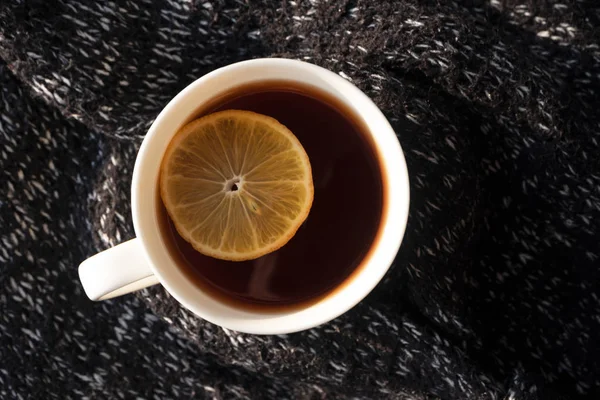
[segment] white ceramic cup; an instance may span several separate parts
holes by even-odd
[[[403,152],[392,128],[377,106],[360,90],[337,74],[317,66],[299,61],[273,58],[244,61],[218,69],[193,82],[182,91],[164,108],[148,131],[139,150],[134,168],[132,186],[132,212],[136,238],[100,253],[84,261],[79,268],[79,276],[88,297],[93,300],[103,300],[118,296],[159,283],[185,307],[201,318],[228,329],[255,334],[282,334],[304,330],[332,320],[357,304],[377,285],[391,265],[399,249],[406,226],[409,204],[409,181]],[[234,308],[215,299],[193,284],[175,264],[162,238],[157,213],[159,198],[156,194],[161,160],[169,142],[180,127],[191,120],[201,105],[238,86],[264,80],[284,80],[315,86],[337,98],[363,119],[375,144],[382,168],[384,187],[384,209],[377,239],[357,270],[339,287],[316,303],[299,310],[263,313]]]

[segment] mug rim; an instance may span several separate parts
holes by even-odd
[[[410,196],[408,174],[402,148],[393,129],[383,114],[367,95],[345,79],[331,71],[303,61],[275,58],[263,58],[234,63],[215,70],[195,80],[175,96],[160,113],[149,129],[140,147],[135,163],[132,182],[132,213],[135,232],[142,244],[147,261],[160,282],[176,300],[199,317],[227,329],[254,334],[282,334],[305,330],[332,320],[352,308],[373,290],[393,263],[403,238],[407,222]],[[384,188],[384,208],[376,237],[360,266],[346,280],[317,302],[302,309],[278,313],[243,310],[221,302],[192,283],[174,263],[160,232],[157,211],[160,200],[157,187],[160,162],[168,144],[178,130],[202,104],[239,85],[270,79],[273,75],[285,76],[285,80],[316,86],[332,95],[352,109],[363,121],[374,145],[380,166]],[[218,88],[218,92],[211,92],[210,87]]]

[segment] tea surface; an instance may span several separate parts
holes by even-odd
[[[378,159],[363,122],[347,107],[320,90],[287,82],[273,81],[238,87],[204,107],[196,117],[223,110],[236,109],[252,111],[273,117],[290,129],[301,142],[310,159],[314,184],[314,200],[309,216],[293,238],[279,250],[251,261],[235,262],[218,260],[201,254],[178,235],[163,206],[158,210],[164,236],[171,254],[183,272],[198,286],[220,300],[238,307],[276,311],[280,308],[301,307],[318,300],[348,279],[360,265],[376,239],[384,207],[383,180]]]

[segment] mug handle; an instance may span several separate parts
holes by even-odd
[[[81,263],[78,270],[80,279],[86,294],[90,299],[95,301],[108,299],[126,294],[159,283],[157,278],[150,268],[144,256],[140,240],[136,238],[99,253],[87,259]]]

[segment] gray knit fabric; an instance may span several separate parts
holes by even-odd
[[[70,0],[44,1],[0,1],[0,339],[0,399],[171,399],[563,399],[600,397],[600,349],[596,335],[600,328],[600,279],[598,238],[600,220],[600,10],[594,2],[445,2],[336,0],[258,1],[133,0],[91,2]],[[130,214],[130,180],[137,149],[153,119],[178,91],[207,72],[239,60],[272,56],[300,59],[329,68],[367,92],[390,120],[405,151],[411,183],[411,207],[406,236],[394,265],[376,290],[347,314],[319,328],[286,336],[254,336],[227,331],[191,315],[159,286],[103,303],[88,302],[77,279],[77,265],[85,258],[134,236]]]

